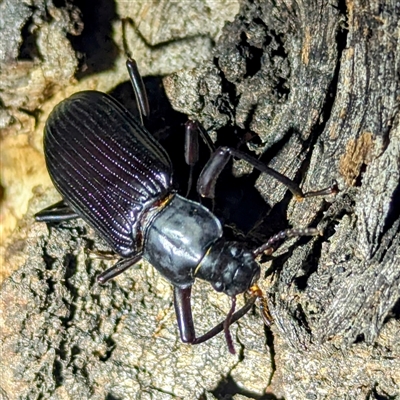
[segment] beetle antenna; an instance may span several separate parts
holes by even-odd
[[[275,249],[276,244],[284,240],[295,237],[306,236],[314,236],[321,235],[321,232],[315,228],[302,228],[298,229],[290,229],[284,230],[273,236],[265,243],[261,246],[254,250],[253,249],[253,254],[254,258],[262,254],[270,255],[274,252],[276,248]]]
[[[232,355],[236,353],[233,343],[232,337],[229,328],[232,322],[232,317],[234,313],[236,305],[236,296],[232,296],[232,303],[230,311],[228,313],[227,317],[224,322],[224,332],[229,351]]]

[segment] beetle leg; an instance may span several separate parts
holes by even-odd
[[[213,328],[201,336],[195,339],[191,344],[199,344],[209,340],[224,330],[226,325],[227,325],[226,320],[224,320]],[[229,326],[236,322],[240,319],[252,308],[254,304],[257,299],[257,296],[253,295],[248,300],[244,306],[233,314],[230,318],[229,322]]]
[[[136,61],[132,58],[128,46],[126,38],[126,25],[133,22],[128,18],[122,18],[122,42],[125,54],[127,58],[126,65],[128,72],[132,85],[136,100],[142,126],[144,125],[143,120],[143,116],[148,117],[150,113],[150,109],[147,95],[145,87],[140,73],[138,69]]]
[[[50,206],[35,214],[35,219],[37,222],[54,223],[75,219],[80,216],[68,206],[63,200],[59,202],[54,204]]]
[[[193,177],[193,169],[194,165],[198,162],[199,156],[198,128],[198,126],[196,122],[189,120],[185,123],[185,131],[184,154],[186,164],[190,167],[188,183],[187,192],[185,197],[188,197],[191,190]]]
[[[197,184],[197,190],[199,194],[203,197],[214,199],[215,195],[215,185],[218,178],[220,174],[230,159],[231,157],[230,153],[223,148],[221,147],[214,152],[203,169],[198,179]]]
[[[219,147],[213,154],[201,173],[197,185],[197,190],[202,197],[214,198],[215,192],[215,184],[220,174],[232,156],[244,160],[260,171],[271,176],[284,185],[292,192],[297,199],[302,199],[306,197],[329,195],[338,192],[337,183],[335,182],[330,186],[319,191],[303,193],[300,187],[293,181],[282,174],[267,166],[256,158],[236,149],[228,147]]]
[[[198,138],[200,134],[202,139],[209,149],[211,154],[215,151],[215,147],[208,134],[201,126],[197,121],[188,120],[185,125],[185,141],[184,152],[185,160],[186,164],[190,166],[189,178],[188,183],[188,187],[186,197],[188,197],[192,186],[193,174],[193,169],[194,165],[198,162],[199,158],[199,143]]]
[[[114,260],[116,259],[116,255],[115,252],[111,251],[106,251],[92,250],[88,250],[88,254],[89,258],[93,259],[108,260]]]
[[[150,109],[146,91],[142,78],[138,69],[136,61],[132,58],[128,57],[126,64],[132,85],[134,92],[139,112],[142,125],[144,125],[143,120],[143,116],[148,117],[150,113]]]
[[[252,307],[257,299],[257,295],[252,295],[243,307],[234,313],[235,302],[233,299],[231,310],[226,319],[204,334],[196,338],[190,302],[192,286],[189,287],[185,288],[174,287],[174,303],[181,340],[185,343],[195,344],[199,344],[207,341],[223,331],[225,332],[225,334],[230,352],[234,354],[234,350],[228,327],[244,316]]]
[[[101,284],[104,284],[110,280],[114,278],[128,269],[138,262],[142,257],[142,253],[139,253],[129,258],[124,258],[120,260],[112,267],[108,269],[102,273],[97,277],[97,281]]]
[[[182,342],[187,343],[193,344],[196,340],[195,331],[192,314],[190,301],[191,297],[191,292],[192,286],[185,288],[181,288],[174,286],[174,304],[180,335]]]
[[[257,301],[260,313],[266,326],[271,326],[273,322],[273,319],[270,313],[268,304],[267,300],[262,291],[256,284],[249,288],[250,293],[254,296],[255,296]]]
[[[290,238],[304,236],[316,236],[321,234],[321,232],[314,228],[302,228],[298,229],[290,229],[284,230],[271,237],[268,241],[253,251],[254,258],[262,254],[271,255],[275,250],[276,244]]]

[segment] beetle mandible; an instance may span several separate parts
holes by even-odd
[[[100,275],[97,281],[104,283],[127,269],[143,258],[150,262],[174,287],[174,303],[180,335],[183,342],[197,344],[208,340],[224,329],[230,352],[234,351],[228,328],[251,308],[257,298],[262,299],[262,294],[256,285],[260,275],[260,267],[255,258],[263,252],[272,253],[275,244],[287,237],[317,234],[317,229],[289,230],[280,232],[256,250],[249,249],[242,243],[225,240],[220,220],[204,206],[179,195],[172,188],[172,168],[168,154],[136,118],[131,115],[120,103],[107,94],[96,91],[82,91],[74,94],[57,105],[49,116],[44,129],[44,151],[47,168],[54,185],[62,196],[62,201],[36,214],[36,220],[49,223],[59,222],[82,217],[111,247],[121,258],[114,266]],[[227,319],[200,337],[196,337],[190,302],[191,292],[195,278],[206,280],[219,292],[223,292],[232,298],[232,306]],[[282,183],[298,198],[331,194],[336,191],[335,184],[318,192],[303,193],[297,184],[245,153],[229,147],[221,147],[215,151],[201,173],[197,185],[198,192],[205,197],[213,197],[215,184],[220,173],[232,156],[242,158],[261,171],[270,175]],[[141,114],[148,115],[148,106],[143,85],[134,60],[128,58],[127,65]],[[249,290],[253,294],[247,304],[234,314],[236,296]],[[263,317],[266,323],[272,322],[262,300]],[[188,147],[189,159],[193,151]]]

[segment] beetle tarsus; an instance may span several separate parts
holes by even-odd
[[[336,180],[333,180],[332,184],[326,188],[316,191],[314,191],[308,192],[304,194],[304,197],[309,197],[326,196],[339,193],[339,191],[338,184]]]
[[[258,305],[260,313],[262,317],[263,321],[266,326],[271,326],[273,322],[273,319],[270,313],[269,309],[268,302],[262,291],[259,287],[259,286],[255,284],[249,290],[250,294],[256,298],[256,301]]]

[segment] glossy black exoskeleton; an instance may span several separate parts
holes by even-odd
[[[260,268],[255,259],[261,252],[269,251],[274,243],[288,236],[307,234],[315,234],[317,230],[287,231],[275,236],[257,250],[249,250],[242,243],[225,241],[221,224],[217,217],[202,205],[182,197],[172,190],[172,168],[168,154],[143,126],[119,103],[109,95],[95,91],[84,91],[75,94],[58,104],[51,113],[46,123],[44,135],[44,153],[49,174],[63,201],[35,215],[37,220],[51,223],[80,217],[90,224],[121,258],[114,267],[100,275],[99,282],[103,283],[119,274],[143,258],[149,261],[174,287],[174,302],[181,338],[185,342],[194,344],[204,342],[224,329],[230,350],[233,351],[228,329],[229,325],[247,312],[260,292],[255,289],[253,298],[245,307],[234,314],[235,296],[248,290],[254,286],[260,275]],[[196,277],[209,282],[215,290],[225,293],[233,299],[232,309],[226,321],[200,337],[196,338],[190,303],[191,290]],[[244,158],[262,171],[274,176],[300,197],[304,197],[299,187],[287,178],[270,169],[258,161],[234,149],[220,148],[215,153],[201,175],[197,187],[201,194],[212,198],[216,179],[231,155]],[[333,191],[329,189],[307,195],[329,194]],[[133,80],[139,79],[134,73]],[[133,67],[130,59],[128,66]]]

